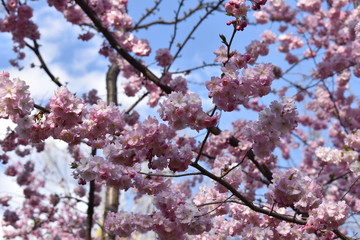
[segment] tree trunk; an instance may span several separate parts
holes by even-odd
[[[112,64],[109,68],[107,72],[106,78],[107,98],[107,104],[110,104],[112,102],[118,105],[117,94],[117,78],[120,71],[118,67],[114,64]],[[104,224],[106,219],[107,214],[109,211],[116,212],[117,212],[119,203],[119,190],[113,187],[106,186],[106,191],[105,201],[104,220]],[[115,236],[111,236],[107,234],[103,231],[102,238],[105,239],[115,239]]]

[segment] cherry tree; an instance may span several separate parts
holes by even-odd
[[[46,104],[40,104],[32,96],[25,79],[14,78],[7,72],[0,72],[0,117],[12,122],[1,142],[0,158],[5,168],[4,174],[14,179],[23,190],[24,197],[20,205],[15,203],[10,195],[0,195],[0,201],[3,211],[2,223],[5,239],[112,239],[129,238],[137,234],[154,233],[158,239],[227,239],[231,237],[245,239],[358,239],[360,200],[360,157],[360,128],[359,99],[355,90],[360,71],[360,13],[357,0],[318,0],[304,1],[267,0],[194,1],[192,5],[184,0],[176,2],[172,18],[155,18],[165,2],[157,0],[138,17],[133,19],[128,13],[128,0],[94,0],[48,0],[47,4],[61,13],[66,21],[81,28],[80,40],[89,41],[98,36],[103,40],[100,48],[94,50],[107,59],[109,66],[105,76],[108,98],[103,99],[97,95],[96,89],[87,89],[82,96],[74,92],[54,74],[42,55],[40,31],[34,20],[32,2],[9,0],[1,2],[6,12],[0,17],[0,31],[11,33],[16,58],[9,61],[15,68],[22,69],[22,60],[26,57],[24,49],[29,49],[37,58],[41,68],[58,88]],[[57,139],[67,144],[73,162],[68,167],[77,183],[68,193],[44,191],[48,177],[36,170],[36,165],[45,166],[30,157],[32,153],[44,151],[47,139]],[[218,38],[218,48],[207,50],[214,53],[212,61],[180,70],[176,63],[182,58],[181,54],[201,28],[209,29],[208,38]],[[130,193],[135,201],[145,196],[151,200],[149,211],[131,211],[119,207],[119,191]],[[150,40],[139,37],[142,32],[159,25],[168,25],[172,31],[158,33],[158,38],[169,37],[170,41],[157,49],[151,49]],[[189,79],[194,72],[215,69],[217,73],[194,88]],[[117,81],[120,77],[127,80],[120,88],[135,102],[126,110],[118,97]],[[206,25],[209,18],[228,15],[221,32],[211,33],[211,26]],[[147,100],[147,106],[156,112],[155,116],[137,110],[138,105]],[[237,39],[247,39],[249,44],[243,49],[238,48]],[[185,21],[193,21],[185,34],[179,30]],[[262,33],[253,39],[248,39],[254,29],[263,29]],[[246,117],[247,113],[257,116],[252,120]],[[60,159],[54,159],[59,164],[68,164]],[[206,96],[198,95],[200,91],[206,92]]]

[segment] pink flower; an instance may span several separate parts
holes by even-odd
[[[63,87],[59,87],[54,96],[50,99],[49,103],[51,111],[47,118],[53,122],[54,126],[67,127],[71,127],[81,122],[83,116],[86,112],[84,101],[76,97],[71,93],[69,92],[67,88],[62,86]]]
[[[132,48],[132,50],[136,55],[141,56],[148,56],[150,54],[151,50],[148,40],[144,39],[142,39],[134,42],[134,44]]]
[[[173,58],[169,51],[169,49],[165,48],[161,48],[156,51],[156,55],[155,59],[158,63],[159,66],[165,67],[171,64],[173,60]]]
[[[216,56],[215,61],[217,62],[221,62],[223,63],[227,61],[228,59],[227,52],[227,48],[223,45],[222,45],[218,47],[218,49],[214,51],[214,53]]]
[[[170,125],[176,129],[182,129],[189,125],[191,129],[200,130],[204,128],[213,126],[217,123],[218,115],[213,116],[211,117],[204,113],[201,106],[201,99],[197,94],[193,93],[188,93],[184,94],[180,92],[173,92],[167,96],[169,98],[162,103],[160,103],[160,108],[159,110],[160,116],[164,121],[168,121]]]
[[[323,201],[320,206],[310,211],[310,216],[304,228],[310,233],[311,233],[317,230],[331,230],[336,229],[346,222],[349,212],[349,208],[345,201],[334,202],[330,201]]]
[[[0,99],[1,97],[0,106],[0,118],[11,118],[15,122],[17,122],[18,118],[22,118],[30,114],[33,109],[33,99],[29,97],[31,96],[28,90],[29,86],[25,84],[25,82],[19,79],[10,80],[9,75],[10,74],[4,73],[0,75]]]
[[[225,8],[226,12],[237,18],[241,17],[245,17],[247,13],[249,7],[246,4],[244,0],[230,0],[229,2],[225,3]]]
[[[283,172],[278,171],[273,174],[273,178],[272,182],[269,186],[268,198],[275,203],[277,203],[279,207],[288,207],[301,199],[305,192],[304,188],[305,186],[300,172],[296,169],[291,169]]]

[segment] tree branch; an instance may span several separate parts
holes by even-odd
[[[305,225],[306,221],[294,218],[293,216],[290,216],[282,214],[277,213],[273,211],[270,211],[255,205],[249,200],[239,192],[227,182],[221,178],[218,177],[208,171],[197,163],[192,163],[191,166],[195,168],[201,172],[203,174],[217,182],[226,188],[235,196],[242,201],[245,205],[251,209],[256,212],[262,213],[280,220],[283,220],[288,222],[295,223],[301,225]]]
[[[53,75],[45,62],[40,52],[39,47],[40,47],[36,40],[33,40],[34,46],[29,45],[31,44],[25,43],[27,47],[31,49],[35,54],[39,60],[41,65],[40,64],[40,68],[44,69],[44,70],[53,82],[59,87],[63,85],[64,84],[61,84],[58,78]]]
[[[95,184],[95,180],[91,180],[89,184],[89,199],[87,211],[86,228],[86,240],[90,240],[92,239],[91,234],[93,222],[94,208],[94,202]],[[96,148],[93,148],[91,154],[93,156],[95,156],[97,151]]]
[[[155,3],[153,7],[151,9],[147,9],[146,15],[145,13],[134,26],[131,31],[141,29],[139,28],[144,28],[140,26],[140,24],[156,10],[161,3],[162,1],[163,0],[159,0],[154,2]]]
[[[112,48],[122,57],[131,64],[134,68],[140,72],[147,78],[159,87],[166,93],[168,94],[172,92],[171,88],[160,83],[160,79],[151,71],[145,66],[138,61],[133,57],[125,50],[119,44],[114,37],[107,28],[104,27],[100,20],[96,15],[96,14],[88,5],[84,0],[75,0],[75,1],[92,21],[96,27],[103,35],[108,41]]]
[[[179,47],[173,58],[175,60],[179,55],[182,50],[188,41],[189,41],[196,30],[206,18],[221,6],[225,0],[221,0],[214,6],[212,6],[210,10],[207,10],[205,14],[201,17],[197,23],[193,28]],[[167,65],[165,72],[168,72],[172,64],[171,63],[168,67]]]

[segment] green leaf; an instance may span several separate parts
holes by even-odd
[[[221,39],[224,44],[228,44],[227,43],[226,37],[222,34],[219,34],[219,35]]]
[[[343,149],[346,151],[353,151],[350,147],[346,146],[343,146]]]
[[[70,167],[71,165],[71,169],[75,169],[79,166],[77,164],[73,162],[74,163],[71,163]]]

